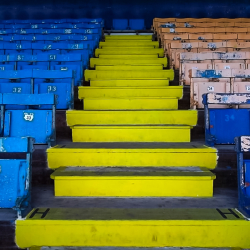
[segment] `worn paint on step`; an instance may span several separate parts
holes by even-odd
[[[38,246],[89,246],[93,247],[97,246],[116,247],[165,247],[169,246],[176,247],[235,247],[250,248],[250,243],[249,239],[250,231],[250,222],[234,209],[165,209],[161,208],[157,209],[119,209],[93,208],[89,209],[79,208],[34,208],[25,219],[18,219],[16,222],[16,240],[17,244],[20,248],[24,248]]]

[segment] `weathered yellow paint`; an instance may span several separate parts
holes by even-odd
[[[146,70],[136,71],[132,71],[134,70],[128,71],[109,71],[89,70],[85,70],[84,75],[85,75],[85,79],[86,81],[98,79],[100,80],[105,79],[156,79],[166,79],[168,78],[171,82],[174,78],[174,71],[171,69],[167,70],[152,70],[144,71]]]
[[[24,220],[19,218],[16,222],[16,240],[17,244],[20,248],[24,248],[38,246],[52,246],[111,247],[208,247],[215,248],[222,247],[235,247],[250,248],[250,243],[249,239],[250,231],[250,222],[234,209],[230,210],[225,208],[219,209],[168,209],[162,208],[152,209],[143,209],[87,208],[40,208],[38,209],[33,209]],[[41,213],[47,211],[43,218]],[[221,213],[225,213],[224,218]]]
[[[151,171],[145,170],[139,171],[117,170],[114,168],[110,171],[90,171],[86,171],[85,168],[72,167],[64,168],[63,167],[56,170],[50,177],[55,180],[55,196],[71,196],[94,197],[212,197],[213,193],[213,180],[215,179],[215,175],[205,168],[195,168],[195,171],[186,168],[181,170],[169,168]]]
[[[115,59],[146,59],[159,58],[157,54],[147,55],[143,55],[143,54],[141,55],[99,55],[99,58]]]
[[[147,79],[141,80],[136,80],[130,79],[132,80],[91,80],[90,82],[90,86],[93,87],[140,87],[159,86],[169,86],[169,81],[168,79],[164,79],[152,80],[154,79],[146,80]]]
[[[96,66],[95,68],[96,70],[107,71],[116,71],[136,70],[162,70],[163,68],[163,66],[161,65],[113,65],[115,66],[111,65],[113,66]]]
[[[90,58],[90,66],[91,68],[95,68],[95,66],[102,65],[104,66],[109,65],[162,65],[163,67],[167,67],[167,58],[165,57],[163,58],[132,58],[128,59],[122,58]]]
[[[184,125],[195,126],[197,122],[197,110],[139,110],[107,111],[100,111],[70,110],[66,111],[67,122],[68,126],[83,125],[145,125],[149,124],[160,125],[160,124],[167,125],[180,125],[180,124]]]
[[[215,169],[217,162],[217,151],[215,148],[211,148],[195,143],[170,143],[162,145],[148,144],[146,149],[144,144],[143,146],[137,144],[131,145],[116,144],[114,149],[113,144],[94,143],[94,145],[91,143],[70,143],[72,144],[60,145],[47,149],[47,154],[48,168],[55,169],[64,166],[74,166],[97,167],[109,166],[112,167],[190,167],[194,166],[205,167],[209,169]]]
[[[119,41],[115,40],[108,40],[104,42],[99,42],[99,48],[108,47],[138,47],[153,46],[155,48],[159,48],[159,43],[158,41],[140,40],[128,40],[124,41],[120,40]]]
[[[129,97],[169,97],[182,98],[183,94],[183,87],[181,86],[166,86],[144,87],[100,87],[84,86],[80,86],[78,89],[78,97],[79,99],[88,98],[100,98],[98,97],[105,98],[110,97],[114,98]]]
[[[108,40],[148,40],[152,41],[152,35],[107,35],[109,36],[105,36],[105,41]]]
[[[103,97],[105,98],[84,98],[84,110],[131,110],[160,109],[178,109],[178,99],[176,98],[164,98],[148,97],[142,98],[144,97],[133,98],[135,97],[129,98],[107,98]]]
[[[72,136],[73,142],[190,142],[190,126],[72,126]]]
[[[159,56],[160,57],[164,57],[164,49],[162,48],[139,48],[141,47],[135,48],[126,47],[124,48],[113,48],[108,47],[106,48],[100,49],[96,49],[95,52],[95,56],[97,57],[102,54],[103,55],[155,55],[155,54]]]

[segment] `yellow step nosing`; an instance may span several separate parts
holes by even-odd
[[[99,126],[95,125],[91,126],[87,125],[86,126],[82,125],[75,125],[70,127],[70,128],[75,129],[189,129],[193,128],[193,126],[185,125],[181,125],[173,126],[169,125],[163,126],[130,126],[126,125],[122,126],[113,126],[115,125],[107,126],[103,125]]]
[[[183,86],[144,86],[146,87],[142,86],[137,87],[139,86],[132,87],[134,86],[128,87],[105,87],[89,86],[79,86],[78,88],[79,90],[92,89],[101,89],[105,90],[110,89],[125,89],[123,90],[132,89],[179,89],[183,90]]]

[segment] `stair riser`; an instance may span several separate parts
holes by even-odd
[[[81,125],[145,125],[149,124],[161,125],[163,124],[178,125],[185,124],[183,125],[195,126],[197,122],[197,112],[193,110],[183,111],[173,111],[168,111],[67,111],[67,122],[68,126]]]
[[[55,196],[63,196],[94,197],[213,197],[213,180],[203,180],[198,177],[191,179],[186,178],[178,179],[163,179],[165,178],[158,179],[153,177],[149,177],[146,179],[136,177],[129,179],[119,177],[115,177],[107,179],[103,178],[98,178],[94,179],[93,177],[79,179],[71,178],[55,180]]]
[[[152,35],[141,35],[137,36],[131,35],[127,36],[129,35],[119,35],[117,36],[111,35],[109,36],[105,36],[105,41],[113,40],[114,42],[114,40],[119,43],[120,42],[126,42],[127,40],[131,41],[130,40],[136,41],[134,40],[145,40],[152,41]]]
[[[110,49],[112,48],[107,48],[105,49],[96,49],[95,52],[95,56],[97,57],[100,55],[155,55],[155,54],[160,57],[164,57],[164,50],[160,48],[156,49],[148,49],[128,48],[124,49],[122,48],[118,48],[114,50]]]
[[[105,71],[89,70],[85,70],[84,77],[85,75],[85,81],[95,80],[96,79],[100,80],[113,79],[160,79],[168,79],[172,81],[174,78],[174,74],[173,70],[166,70],[138,71],[110,71]]]
[[[145,87],[149,86],[153,87],[158,86],[169,86],[169,80],[112,80],[108,81],[91,81],[90,84],[91,87]]]
[[[124,128],[120,127],[114,128],[84,128],[80,129],[76,127],[76,128],[72,127],[72,136],[73,142],[190,142],[190,127],[179,129],[173,129],[175,128],[170,129],[148,128],[147,129],[143,128]]]
[[[109,71],[120,70],[124,71],[129,70],[161,70],[163,69],[163,66],[161,65],[129,65],[118,65],[114,66],[96,66],[95,70]]]
[[[128,99],[114,99],[116,98],[108,99],[93,99],[85,98],[83,104],[84,102],[84,110],[145,110],[154,109],[152,110],[160,109],[158,110],[165,109],[170,109],[177,110],[178,108],[178,99],[166,99],[162,98],[154,99],[155,98],[149,99],[151,98],[143,99],[132,99],[134,98]]]
[[[90,150],[81,150],[81,152],[75,152],[75,150],[66,150],[56,153],[47,153],[48,159],[48,164],[49,168],[54,169],[64,166],[75,166],[98,167],[108,166],[113,167],[172,167],[179,167],[194,166],[205,167],[209,169],[214,169],[217,164],[217,155],[214,153],[201,153],[167,152],[162,151],[154,152],[150,153],[145,150],[138,150],[133,152],[130,150],[122,149],[124,150],[114,150],[110,149],[104,150],[98,150],[94,152]]]
[[[106,88],[108,89],[102,88],[91,88],[85,87],[87,88],[79,88],[79,99],[88,98],[107,98],[111,97],[114,98],[135,97],[172,97],[180,99],[183,95],[183,90],[180,88],[167,88],[169,87],[163,88],[116,88],[118,89],[112,88]]]
[[[96,65],[137,65],[161,65],[165,67],[167,67],[167,58],[151,58],[149,59],[145,58],[141,59],[139,58],[127,59],[121,58],[123,59],[115,58],[99,58],[104,56],[105,55],[100,55],[100,57],[98,58],[91,58],[90,61],[90,66],[91,68],[95,68]]]

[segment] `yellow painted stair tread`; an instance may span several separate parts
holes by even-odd
[[[71,127],[72,131],[72,136],[73,142],[190,142],[190,132],[191,126],[173,126],[168,126],[75,126]]]
[[[102,70],[102,71],[106,70],[110,71],[110,70],[114,71],[119,70],[162,70],[163,68],[163,66],[161,65],[116,65],[114,66],[96,66],[95,69],[98,70]]]
[[[104,143],[90,142],[80,143],[75,142],[75,143],[60,145],[47,149],[48,168],[55,169],[63,166],[96,167],[156,167],[181,167],[194,166],[205,167],[209,169],[214,169],[217,164],[217,150],[214,148],[210,148],[197,143],[158,143],[120,143]]]
[[[104,42],[99,42],[99,48],[102,48],[103,46],[110,47],[132,47],[149,46],[154,46],[155,48],[159,48],[159,43],[158,41],[140,40],[134,40],[118,41],[108,40]]]
[[[139,50],[146,49],[144,50],[151,49],[156,49],[160,47],[156,47],[153,45],[145,45],[137,46],[133,45],[123,46],[125,45],[121,46],[114,46],[113,44],[109,44],[109,46],[103,45],[100,47],[98,48],[103,49],[108,49],[117,50],[117,49],[119,50],[120,48],[125,49],[125,48],[132,49],[141,49]]]
[[[99,98],[84,98],[84,110],[131,110],[160,109],[178,109],[178,99],[176,98],[164,98],[150,97],[142,98],[144,97],[133,98],[135,97],[129,98],[103,98],[97,97]]]
[[[165,79],[151,80],[136,80],[130,79],[132,80],[91,80],[90,82],[90,86],[93,87],[133,87],[147,87],[152,86],[150,87],[157,86],[169,86],[169,80]]]
[[[90,58],[90,66],[91,68],[95,68],[95,66],[101,65],[105,66],[110,65],[162,65],[165,67],[167,67],[167,59],[166,57],[162,58],[132,58],[128,59],[124,58],[102,58],[98,57],[100,58]]]
[[[99,111],[72,110],[67,110],[66,113],[67,122],[68,126],[81,125],[144,125],[148,124],[153,125],[161,125],[165,124],[172,125],[184,125],[195,126],[197,123],[197,114],[198,114],[196,110],[131,110]]]
[[[119,48],[115,49],[109,48],[97,49],[95,51],[95,56],[97,57],[100,55],[155,55],[155,54],[159,56],[160,57],[164,57],[164,49],[160,48],[155,48],[149,49],[151,48],[145,49],[147,48],[142,49],[138,48]]]
[[[147,55],[142,55],[144,54],[138,55],[101,55],[103,54],[99,55],[99,58],[117,59],[144,59],[159,58],[157,54]]]
[[[110,36],[105,36],[105,40],[126,40],[124,41],[129,40],[151,40],[152,42],[152,35],[108,35]]]
[[[89,70],[85,70],[84,74],[86,82],[87,81],[97,79],[154,79],[161,78],[169,79],[171,82],[174,78],[174,72],[171,68],[170,70],[152,70],[144,71],[146,70],[129,71],[131,70],[123,71],[109,71]]]
[[[124,168],[105,168],[94,170],[89,168],[69,167],[63,168],[63,167],[56,170],[50,177],[55,180],[55,196],[66,196],[70,197],[74,196],[85,197],[197,197],[212,197],[213,193],[213,180],[215,179],[215,175],[205,168],[194,167],[182,168],[160,168],[146,169],[144,168],[136,170]]]
[[[25,219],[16,219],[16,243],[21,248],[25,248],[39,246],[70,246],[93,247],[97,246],[106,247],[191,247],[233,247],[250,248],[249,233],[250,235],[250,222],[235,209],[222,208],[218,209],[213,208],[209,209],[175,209],[155,208],[147,209],[135,208],[131,209],[111,208],[35,208],[29,213]]]
[[[183,87],[181,86],[155,86],[145,87],[147,86],[139,87],[100,87],[84,86],[80,86],[78,89],[78,97],[79,99],[90,98],[108,98],[113,97],[111,98],[132,97],[168,97],[177,98],[179,99],[183,97]]]

